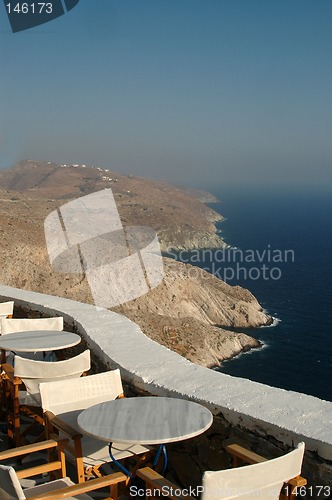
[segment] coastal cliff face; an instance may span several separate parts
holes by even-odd
[[[209,194],[184,190],[161,183],[116,174],[86,167],[63,167],[52,164],[31,161],[19,164],[14,169],[0,173],[0,229],[1,235],[0,280],[3,284],[92,303],[92,296],[84,275],[55,273],[50,266],[44,238],[43,223],[48,214],[71,199],[107,187],[112,187],[123,224],[146,225],[156,229],[164,249],[225,245],[216,234],[213,221],[222,218],[202,203],[199,198],[207,199]],[[245,350],[259,346],[258,342],[247,335],[230,331],[232,327],[236,328],[265,325],[271,321],[251,293],[240,287],[231,287],[203,270],[165,258],[164,263],[165,279],[160,285],[145,295],[115,309],[139,324],[143,331],[151,338],[195,362],[207,366],[212,366]],[[117,180],[104,181],[99,177],[106,177]],[[195,233],[196,220],[198,229]]]
[[[232,332],[230,328],[255,327],[271,323],[271,318],[264,313],[260,305],[255,298],[249,291],[238,286],[231,287],[207,272],[201,269],[169,259],[164,258],[164,267],[165,277],[162,283],[145,295],[114,309],[140,324],[144,324],[144,330],[151,338],[183,355],[192,361],[209,367],[217,365],[222,361],[230,358],[244,350],[260,347],[259,342],[246,334]]]

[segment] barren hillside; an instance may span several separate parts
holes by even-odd
[[[160,181],[151,180],[133,176],[124,176],[107,169],[82,165],[58,165],[53,163],[28,160],[20,162],[12,168],[4,171],[0,171],[0,188],[10,191],[23,193],[31,199],[40,198],[58,200],[58,206],[69,200],[107,188],[112,189],[123,224],[150,226],[157,231],[163,250],[172,248],[219,247],[223,245],[222,241],[216,234],[214,222],[221,220],[221,216],[208,207],[202,201],[213,201],[213,196],[208,193],[195,190],[185,190]]]
[[[8,285],[92,303],[89,285],[82,274],[63,274],[54,272],[50,266],[46,249],[43,227],[44,220],[49,213],[69,200],[106,187],[112,187],[123,224],[147,225],[155,228],[164,248],[175,247],[191,248],[196,246],[224,244],[216,235],[212,220],[218,220],[218,215],[202,203],[198,197],[207,198],[209,194],[186,191],[159,182],[124,176],[95,168],[78,166],[66,167],[40,162],[20,162],[13,170],[0,172],[0,229],[2,236],[0,259],[0,281]],[[251,293],[240,287],[231,287],[204,271],[196,269],[193,274],[191,266],[164,259],[165,279],[159,286],[147,294],[115,309],[137,322],[148,336],[195,362],[208,366],[213,366],[223,359],[229,358],[242,350],[259,346],[258,342],[244,334],[235,333],[221,328],[257,326],[267,324],[270,320]]]

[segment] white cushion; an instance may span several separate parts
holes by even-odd
[[[248,500],[257,500],[257,498],[262,498],[272,500],[279,500],[279,496],[283,483],[301,474],[301,469],[304,451],[304,443],[300,443],[296,449],[278,458],[255,464],[236,468],[217,471],[208,471],[204,473],[202,484],[203,489],[202,500],[215,500],[241,498]]]
[[[31,400],[30,404],[34,405],[41,406],[41,402],[39,388],[40,383],[44,383],[59,380],[65,380],[68,385],[68,380],[81,377],[82,373],[90,369],[90,351],[88,350],[72,358],[66,360],[54,362],[36,361],[25,358],[19,356],[15,356],[14,375],[22,379],[26,387],[27,393],[27,399],[25,404],[29,404],[27,400]]]
[[[56,317],[52,318],[39,318],[35,319],[23,318],[17,318],[13,319],[3,318],[0,319],[1,323],[1,334],[4,335],[10,333],[25,331],[44,330],[55,330],[59,331],[63,330],[63,317]]]

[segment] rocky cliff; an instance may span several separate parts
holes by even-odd
[[[50,267],[44,239],[43,222],[48,214],[71,199],[107,187],[112,187],[123,224],[147,225],[156,229],[164,249],[224,245],[217,235],[212,221],[221,217],[203,204],[200,198],[207,199],[208,193],[192,192],[154,181],[131,177],[127,177],[90,167],[76,166],[65,167],[48,163],[30,161],[21,163],[14,168],[0,173],[0,230],[1,234],[0,281],[9,285],[91,303],[92,299],[87,281],[83,275],[55,273]],[[212,366],[244,350],[260,346],[256,340],[244,334],[230,331],[232,327],[261,326],[271,321],[251,293],[240,287],[231,287],[203,270],[164,258],[165,278],[161,284],[146,295],[116,308],[138,323],[148,336],[191,360],[206,366]]]

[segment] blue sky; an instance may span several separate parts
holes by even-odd
[[[86,163],[140,176],[146,176],[199,187],[219,186],[332,186],[332,57],[332,2],[327,0],[80,0],[79,4],[67,14],[43,26],[15,34],[11,33],[4,6],[0,4],[0,149],[0,167],[5,167],[22,158],[33,158],[66,163]]]

